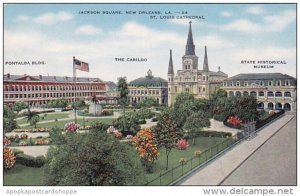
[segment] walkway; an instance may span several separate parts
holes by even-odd
[[[290,185],[296,185],[297,173],[296,169],[297,159],[297,153],[296,151],[297,147],[296,118],[293,119],[271,138],[239,167],[221,184],[224,185]]]
[[[233,128],[228,127],[223,124],[223,122],[215,120],[216,119],[210,119],[211,125],[208,129],[207,127],[203,128],[204,131],[216,131],[229,132],[233,134],[231,135],[236,135],[237,133],[241,131],[241,130]]]
[[[224,154],[213,161],[206,166],[202,168],[188,176],[177,184],[184,185],[218,185],[238,167],[259,148],[271,137],[291,120],[295,115],[285,115],[259,132],[257,136],[248,141],[244,141]]]
[[[114,112],[114,115],[112,116],[107,116],[97,117],[89,116],[85,116],[86,119],[95,119],[112,118],[117,118],[122,115],[118,112]],[[69,118],[65,118],[57,119],[57,121],[64,121],[68,120],[72,121],[73,119],[73,122],[75,117],[74,113],[72,113],[67,117]],[[38,122],[37,125],[42,124],[48,123],[55,122],[54,120],[46,120],[44,121]],[[29,123],[26,123],[18,125],[21,127],[27,126],[31,125]],[[77,118],[81,118],[84,116],[77,116]],[[51,115],[55,115],[53,112]]]
[[[45,155],[47,154],[48,150],[51,147],[48,145],[44,145],[42,146],[26,146],[14,147],[10,147],[10,148],[22,150],[25,153],[23,154],[29,155],[35,157]]]

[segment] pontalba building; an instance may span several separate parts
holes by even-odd
[[[297,102],[297,83],[296,78],[285,74],[277,73],[251,73],[247,74],[239,74],[235,76],[229,78],[224,81],[221,88],[227,91],[228,96],[253,96],[257,98],[258,104],[258,109],[267,109],[271,110],[275,109],[278,110],[283,109],[287,110],[296,111]]]
[[[38,106],[49,103],[48,101],[56,99],[63,98],[70,102],[74,102],[74,100],[85,99],[90,99],[94,96],[98,100],[106,99],[105,92],[106,94],[106,85],[101,79],[97,78],[88,78],[78,77],[74,83],[73,77],[51,76],[46,76],[38,75],[40,76],[20,75],[12,75],[8,74],[4,75],[4,80],[3,84],[4,90],[4,104],[13,104],[17,101],[21,101],[29,103],[29,105],[34,106]]]
[[[130,82],[128,86],[129,92],[128,97],[129,95],[130,102],[131,104],[135,104],[140,102],[146,99],[151,98],[155,99],[159,104],[167,104],[168,102],[168,82],[164,79],[160,77],[154,77],[151,70],[147,71],[147,76],[138,78]]]
[[[168,71],[168,105],[170,106],[174,104],[177,95],[182,92],[186,92],[192,94],[196,98],[205,98],[209,99],[210,95],[216,91],[221,85],[223,80],[228,79],[228,75],[219,70],[217,72],[211,71],[209,69],[207,50],[207,47],[205,46],[203,66],[202,70],[198,70],[198,57],[195,53],[195,46],[193,40],[192,30],[190,22],[185,54],[182,58],[182,69],[178,70],[176,74],[174,72],[173,62],[172,55],[172,49],[170,52],[170,57]]]

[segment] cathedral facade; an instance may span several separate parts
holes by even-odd
[[[195,46],[193,40],[192,30],[190,21],[189,25],[189,29],[186,47],[185,54],[182,58],[182,69],[177,71],[176,75],[174,72],[173,62],[172,55],[172,50],[170,50],[170,55],[168,71],[168,106],[174,105],[176,97],[179,93],[186,92],[192,94],[196,98],[204,98],[209,99],[211,94],[217,90],[221,85],[223,80],[227,79],[228,75],[221,71],[220,70],[220,66],[218,72],[210,71],[209,68],[207,50],[206,45],[205,48],[203,66],[202,70],[198,70],[198,57],[195,53]]]

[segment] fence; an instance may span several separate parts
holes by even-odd
[[[197,167],[202,166],[206,164],[211,160],[224,152],[242,140],[245,139],[245,135],[241,132],[237,134],[228,138],[222,142],[212,147],[207,149],[198,156],[195,156],[189,159],[184,163],[173,167],[167,171],[163,172],[161,172],[159,176],[149,181],[147,180],[146,184],[145,185],[155,186],[156,185],[168,185],[175,182],[175,181],[184,176],[191,171]],[[284,114],[284,111],[279,111],[281,112],[277,113],[262,121],[258,121],[256,124],[256,130],[257,130],[270,123],[279,117]]]

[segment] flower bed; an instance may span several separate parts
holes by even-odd
[[[53,130],[50,128],[36,128],[34,129],[14,129],[12,132],[18,133],[23,132],[33,133],[38,132],[49,132]]]

